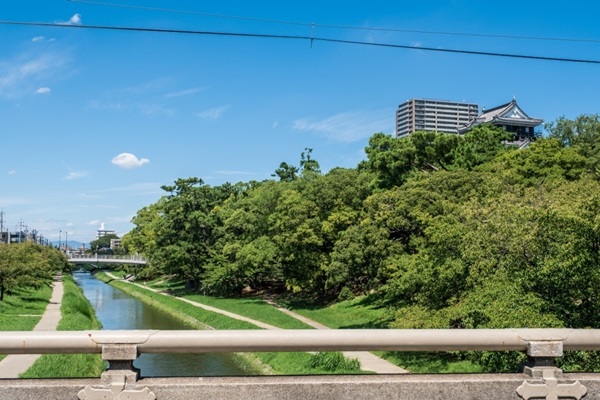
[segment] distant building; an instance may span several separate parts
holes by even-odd
[[[430,131],[450,133],[458,133],[460,128],[468,124],[478,116],[478,105],[464,102],[458,102],[424,99],[411,99],[399,105],[396,114],[396,137],[404,137],[416,131]]]
[[[534,129],[543,123],[543,119],[529,117],[518,105],[515,99],[507,103],[496,107],[489,110],[485,110],[475,118],[471,122],[460,129],[458,133],[465,133],[476,125],[483,124],[489,124],[504,128],[506,131],[514,134],[515,145],[521,143],[528,143],[541,134]]]
[[[106,230],[103,222],[100,227],[97,231],[96,239],[109,235],[116,235],[115,231],[113,230]]]
[[[113,250],[117,249],[121,247],[121,239],[117,239],[119,238],[115,239],[111,239],[110,242],[110,249]]]

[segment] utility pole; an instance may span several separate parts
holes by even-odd
[[[65,242],[65,252],[68,252],[68,231],[65,232],[66,237]]]
[[[59,230],[59,244],[58,248],[60,251],[61,247],[61,244],[62,230]]]

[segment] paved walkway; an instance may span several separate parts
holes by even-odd
[[[357,352],[342,352],[346,357],[357,358],[361,364],[361,369],[374,372],[380,374],[397,373],[407,373],[410,372],[393,364],[369,352],[363,351]],[[180,297],[176,298],[200,308],[227,316],[231,318],[243,321],[248,322],[264,329],[271,330],[281,330],[282,328],[278,327],[237,314]],[[280,306],[271,301],[266,301],[270,304],[276,307],[281,311],[317,329],[331,329],[326,326]],[[158,293],[167,294],[159,290],[142,285],[133,283],[138,286]],[[121,280],[123,279],[104,271],[109,276],[114,279]]]
[[[35,326],[34,331],[51,331],[55,330],[61,318],[60,308],[64,290],[61,277],[57,277],[53,286],[53,292],[48,305],[39,323]],[[0,362],[0,378],[17,378],[34,364],[34,363],[41,355],[9,355]]]

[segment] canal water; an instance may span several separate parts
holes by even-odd
[[[75,280],[96,311],[96,315],[105,330],[157,329],[164,330],[185,330],[189,328],[171,316],[148,306],[144,303],[113,287],[97,279],[88,272],[75,272],[73,275]],[[140,369],[142,377],[199,376],[220,376],[245,375],[244,371],[236,365],[232,355],[219,353],[211,354],[141,354],[133,365]]]

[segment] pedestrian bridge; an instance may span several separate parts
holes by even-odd
[[[147,260],[139,255],[100,255],[96,254],[90,255],[81,255],[67,254],[68,262],[72,264],[124,264],[143,265],[147,264]]]
[[[465,329],[427,330],[349,330],[301,330],[159,331],[155,330],[119,331],[58,331],[0,332],[0,354],[101,353],[110,368],[98,379],[0,379],[0,399],[70,399],[91,400],[100,399],[181,400],[193,399],[234,400],[304,400],[375,399],[416,400],[547,399],[600,399],[600,373],[564,373],[553,365],[553,359],[563,356],[563,350],[600,350],[600,329],[492,329],[470,330]],[[266,352],[275,351],[371,351],[376,350],[409,351],[523,351],[529,356],[530,364],[523,372],[506,374],[443,374],[424,375],[402,374],[368,375],[200,377],[164,378],[139,378],[139,372],[133,366],[134,360],[142,353]]]

